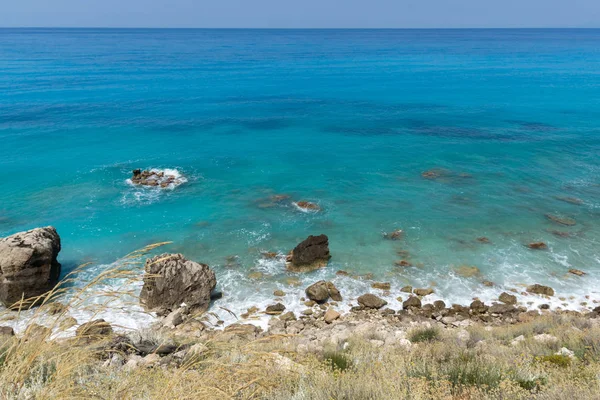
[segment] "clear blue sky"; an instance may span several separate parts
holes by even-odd
[[[336,28],[353,27],[357,28],[476,27],[600,27],[600,0],[298,0],[294,1],[286,0],[0,0],[0,27],[7,27],[238,27],[283,28],[303,27],[308,28]]]

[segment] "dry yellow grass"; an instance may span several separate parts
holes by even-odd
[[[409,349],[398,347],[376,347],[367,339],[354,337],[345,350],[327,349],[321,352],[301,353],[297,351],[297,336],[269,336],[254,340],[221,340],[218,334],[203,342],[206,350],[196,355],[188,355],[176,364],[163,357],[160,363],[132,368],[108,365],[105,342],[70,339],[51,339],[50,332],[31,327],[23,334],[0,343],[0,399],[290,399],[294,400],[431,399],[496,399],[585,400],[600,399],[600,326],[594,321],[578,316],[550,314],[525,323],[489,328],[478,326],[467,328],[468,336],[458,329],[445,329],[436,332],[414,329],[407,336],[417,342]],[[129,281],[140,278],[130,268],[150,247],[126,257],[118,268],[104,273],[76,293],[69,293],[68,282],[77,276],[72,275],[48,297],[37,300],[45,304],[52,298],[69,297],[69,307],[85,306],[90,287],[109,279],[124,279],[123,290]],[[196,338],[164,338],[154,331],[152,341],[173,340],[195,344]],[[575,358],[555,355],[563,346],[574,352]],[[551,334],[557,340],[543,342],[533,338],[540,334]],[[58,315],[52,327],[58,332],[64,313]],[[106,306],[121,292],[106,293]],[[522,334],[523,340],[511,343]],[[43,306],[34,315],[43,313]]]

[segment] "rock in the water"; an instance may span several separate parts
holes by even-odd
[[[401,292],[409,293],[412,293],[413,290],[412,286],[405,286],[400,289]]]
[[[556,199],[564,202],[576,205],[583,205],[584,203],[585,202],[581,199],[575,197],[571,197],[565,196],[567,197],[557,196]]]
[[[265,311],[266,311],[266,314],[271,315],[278,315],[282,314],[286,307],[281,303],[276,303],[276,304],[268,306],[267,307]]]
[[[90,339],[99,339],[111,335],[113,331],[111,325],[103,319],[99,319],[83,324],[77,328],[76,333],[76,337]]]
[[[365,294],[361,296],[357,299],[357,300],[359,304],[360,305],[366,308],[379,309],[388,304],[387,301],[384,300],[372,294]]]
[[[403,238],[404,234],[403,230],[399,229],[397,230],[396,230],[389,232],[383,234],[384,238],[390,240],[399,240]]]
[[[466,278],[472,277],[476,277],[481,275],[479,268],[475,266],[462,265],[456,268],[455,267],[455,272],[459,275]]]
[[[140,294],[140,300],[146,309],[165,314],[178,308],[184,303],[188,306],[191,311],[200,312],[207,310],[211,299],[211,293],[216,285],[215,273],[206,265],[185,259],[182,254],[163,254],[147,260],[145,266],[144,285]]]
[[[328,282],[321,280],[309,286],[305,290],[306,295],[309,299],[318,303],[323,303],[327,301],[330,297],[335,301],[341,301],[342,298],[338,290],[332,282]]]
[[[0,239],[0,301],[7,307],[19,308],[15,304],[23,298],[28,299],[42,295],[54,288],[58,281],[61,270],[61,264],[56,260],[61,248],[61,240],[54,227],[45,227],[19,233]]]
[[[306,288],[305,291],[306,294],[309,299],[314,301],[320,303],[326,302],[330,297],[329,292],[326,281],[321,280],[315,283]]]
[[[574,219],[566,217],[562,217],[550,214],[545,214],[546,218],[553,222],[557,223],[558,224],[568,226],[572,226],[576,225],[576,221]]]
[[[343,299],[340,292],[339,291],[332,282],[327,282],[327,287],[329,291],[330,296],[333,301],[337,301],[338,302],[343,300]]]
[[[325,267],[331,257],[328,245],[328,237],[324,234],[317,236],[312,235],[296,246],[288,257],[288,261],[286,265],[289,270],[296,272],[305,272],[314,270],[320,268]]]
[[[579,276],[587,275],[586,274],[586,273],[580,270],[576,269],[569,269],[569,273]]]
[[[409,261],[405,260],[400,260],[395,262],[395,265],[399,267],[411,267],[412,265]]]
[[[418,289],[414,289],[414,294],[415,294],[419,296],[426,296],[431,294],[434,293],[434,290],[430,288],[416,288]]]
[[[546,243],[542,242],[533,242],[527,245],[530,249],[541,250],[547,249],[547,247]]]
[[[503,303],[511,305],[513,305],[517,303],[517,299],[516,296],[510,294],[505,292],[501,293],[498,299],[500,301]]]
[[[542,295],[550,296],[554,296],[554,290],[550,287],[538,284],[534,284],[527,287],[526,290],[527,292]]]
[[[372,288],[383,290],[390,290],[391,288],[391,284],[388,282],[376,282],[371,285]]]
[[[316,212],[321,210],[320,206],[318,204],[306,201],[300,201],[292,203],[300,210],[306,212],[313,211],[311,212]]]
[[[164,170],[164,171],[156,169],[147,170],[135,169],[130,180],[133,185],[166,188],[173,188],[180,185],[186,181],[186,179],[180,175],[176,170]]]
[[[478,237],[476,240],[481,243],[486,244],[490,244],[491,242],[489,238],[485,237]]]
[[[421,308],[422,302],[421,304],[421,300],[418,297],[414,296],[412,296],[407,299],[407,300],[403,302],[403,307],[404,309],[415,308]]]

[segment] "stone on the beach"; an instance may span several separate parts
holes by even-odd
[[[441,310],[445,309],[446,305],[444,301],[440,300],[435,300],[433,304],[435,310]]]
[[[341,315],[340,313],[335,310],[331,308],[329,308],[324,315],[324,319],[326,323],[330,324],[331,323],[335,320],[339,318]]]
[[[431,294],[434,293],[434,290],[430,288],[416,288],[418,289],[414,289],[414,294],[416,294],[418,296],[426,296]]]
[[[572,226],[576,225],[576,221],[574,219],[566,217],[561,217],[556,215],[550,214],[546,214],[545,217],[549,220],[555,223],[562,225],[568,226]]]
[[[507,304],[493,304],[493,305],[489,307],[488,312],[492,314],[504,314],[514,312],[517,310],[513,305]]]
[[[391,284],[388,282],[376,282],[371,285],[372,288],[383,290],[390,290],[391,288]]]
[[[399,229],[397,230],[396,230],[389,232],[383,234],[384,238],[390,240],[401,240],[404,234],[403,230]]]
[[[317,204],[312,202],[306,201],[299,201],[294,203],[300,210],[305,211],[311,211],[315,212],[321,210],[321,207]]]
[[[12,327],[4,326],[0,326],[0,339],[2,339],[2,337],[12,337],[15,335],[14,331]]]
[[[80,338],[91,339],[98,339],[110,336],[113,332],[111,325],[103,319],[99,319],[83,324],[78,327],[76,331],[76,337]]]
[[[539,250],[547,249],[547,247],[546,243],[542,242],[532,242],[527,245],[530,249],[534,249]]]
[[[357,300],[360,306],[371,309],[379,309],[388,304],[387,301],[384,300],[372,294],[365,294],[361,296],[357,299]]]
[[[61,248],[61,240],[54,227],[45,227],[19,233],[0,239],[0,301],[7,307],[19,308],[16,304],[23,298],[25,300],[42,295],[53,289],[58,282],[61,270],[61,264],[56,260]],[[30,302],[22,305],[29,306]]]
[[[328,245],[328,237],[323,234],[318,236],[310,236],[294,248],[288,257],[286,265],[287,269],[294,272],[306,272],[318,269],[326,266],[331,257]]]
[[[470,310],[475,314],[480,314],[485,313],[488,309],[488,308],[484,303],[479,300],[474,300],[470,305]]]
[[[503,303],[511,305],[513,305],[517,303],[517,299],[516,296],[510,294],[505,292],[501,293],[498,299],[500,301]]]
[[[279,319],[282,321],[296,321],[297,319],[294,313],[295,312],[290,311],[286,313],[281,315],[280,315]]]
[[[579,276],[587,275],[586,274],[586,273],[580,270],[576,269],[569,269],[569,273]]]
[[[282,314],[286,307],[281,303],[276,303],[276,304],[268,306],[267,307],[265,311],[267,315],[278,315]]]
[[[527,287],[526,291],[530,293],[548,296],[554,296],[554,291],[551,287],[538,284],[534,284]]]
[[[197,312],[202,312],[208,309],[211,299],[211,294],[216,286],[216,280],[215,273],[207,265],[188,260],[182,254],[162,254],[147,260],[145,266],[144,284],[140,294],[140,300],[145,309],[165,314],[178,308],[183,304],[187,305],[190,311]]]
[[[410,296],[408,299],[403,302],[403,307],[404,309],[417,308],[421,308],[422,303],[420,299],[416,296]]]

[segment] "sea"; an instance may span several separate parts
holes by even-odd
[[[491,304],[503,291],[514,291],[521,305],[534,309],[544,302],[556,308],[586,311],[600,303],[600,29],[320,30],[0,29],[0,237],[37,227],[54,225],[62,239],[63,277],[84,264],[72,285],[76,288],[121,263],[126,254],[154,243],[169,242],[151,253],[178,253],[214,268],[223,297],[212,305],[209,318],[214,325],[236,321],[250,306],[264,307],[279,301],[297,313],[303,310],[304,288],[319,279],[331,280],[343,294],[339,309],[348,310],[359,295],[370,292],[385,298],[392,309],[400,309],[404,285],[435,289],[425,300],[469,304],[475,297]],[[332,257],[328,266],[312,273],[287,273],[284,256],[308,235],[327,234]],[[124,328],[146,326],[155,316],[142,312],[136,301],[118,301],[102,317]],[[147,188],[131,184],[132,169],[157,169],[178,176],[177,186]],[[557,294],[551,300],[525,293],[525,286],[535,283],[552,286]],[[141,279],[146,255],[128,267]],[[294,204],[300,200],[315,203],[321,210],[303,210]],[[371,287],[373,282],[391,282],[389,293]],[[104,289],[123,285],[117,278],[103,283]],[[399,240],[385,239],[385,233],[402,230]],[[531,242],[545,242],[547,249],[529,249]],[[88,316],[84,311],[71,310],[81,323]],[[283,290],[287,295],[276,300],[273,290]],[[568,272],[570,268],[587,273],[581,277]],[[263,252],[278,252],[275,258],[264,257]],[[139,281],[127,289],[139,291]],[[252,322],[266,325],[264,316]]]

